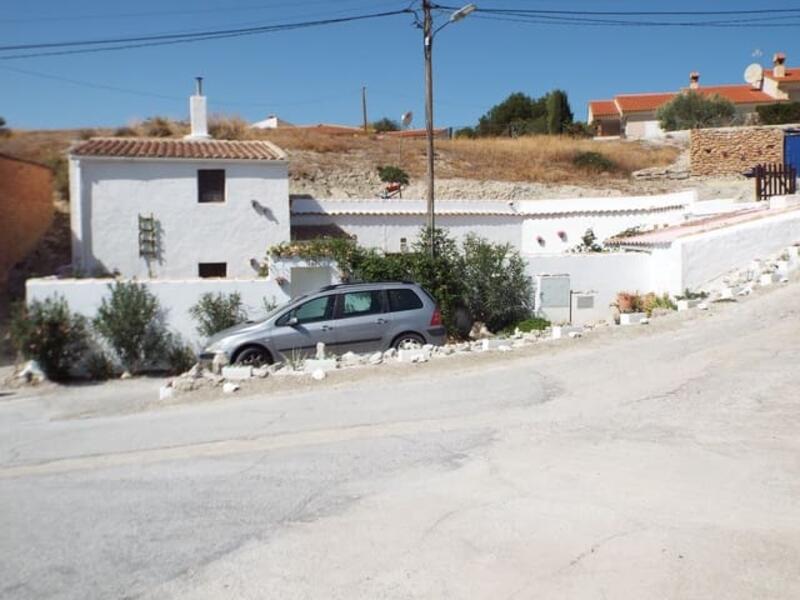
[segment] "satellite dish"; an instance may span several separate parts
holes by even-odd
[[[757,63],[753,63],[747,67],[744,73],[744,80],[748,83],[754,86],[760,84],[763,79],[763,67]]]
[[[412,121],[413,117],[413,112],[409,111],[402,114],[401,119],[402,126],[405,128],[408,128]]]

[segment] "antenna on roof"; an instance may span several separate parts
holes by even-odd
[[[763,67],[757,63],[753,63],[747,67],[744,73],[744,80],[754,88],[758,89],[761,88],[763,80]]]

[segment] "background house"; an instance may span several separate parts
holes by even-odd
[[[597,137],[620,136],[635,139],[651,139],[665,135],[656,117],[657,110],[680,93],[690,90],[705,96],[720,96],[734,104],[739,122],[745,123],[755,119],[757,106],[779,102],[800,100],[800,68],[789,68],[785,66],[785,54],[779,53],[774,56],[773,68],[763,70],[763,77],[754,84],[704,86],[700,84],[700,75],[696,71],[690,74],[688,87],[672,92],[629,94],[620,94],[609,100],[598,100],[590,101],[587,108],[587,122],[597,127]]]
[[[70,151],[71,223],[73,238],[73,269],[83,274],[119,272],[123,277],[155,278],[252,277],[259,273],[254,260],[263,257],[267,246],[289,239],[288,166],[285,153],[269,141],[241,141],[209,140],[206,132],[205,97],[198,94],[192,97],[192,134],[183,139],[141,138],[97,138],[79,144]]]

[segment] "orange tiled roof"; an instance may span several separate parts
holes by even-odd
[[[130,158],[197,159],[261,160],[284,160],[287,156],[279,147],[267,141],[194,140],[152,138],[94,138],[74,146],[71,150],[71,154],[77,156],[88,156]]]
[[[616,95],[615,102],[621,113],[638,112],[645,112],[654,111],[674,97],[676,93],[671,92],[667,93],[656,93],[636,94]]]
[[[778,82],[789,82],[796,83],[800,82],[800,68],[790,68],[786,67],[785,77],[780,78],[774,76],[772,69],[764,69],[764,76],[774,80]]]
[[[696,91],[704,96],[718,95],[736,104],[761,103],[774,103],[780,101],[760,90],[745,84],[742,85],[700,86]]]
[[[597,100],[595,101],[590,101],[589,104],[591,110],[592,116],[596,118],[598,117],[619,116],[619,111],[614,101],[615,100]]]

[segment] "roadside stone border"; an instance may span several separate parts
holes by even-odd
[[[337,357],[326,355],[324,344],[318,344],[315,357],[296,362],[277,364],[257,368],[224,364],[223,360],[214,359],[211,370],[205,369],[198,363],[185,373],[171,380],[158,391],[161,400],[172,397],[176,393],[184,393],[199,389],[220,387],[224,393],[233,393],[240,389],[240,384],[249,380],[270,377],[310,377],[315,380],[324,380],[331,371],[356,368],[375,367],[390,363],[417,364],[470,353],[506,352],[540,343],[556,343],[560,340],[579,338],[592,331],[611,324],[603,322],[581,326],[556,325],[541,331],[526,333],[516,330],[511,336],[495,336],[482,332],[481,339],[451,343],[442,346],[424,345],[364,354],[349,352]],[[676,301],[678,311],[707,310],[712,302],[736,302],[736,297],[750,295],[756,287],[765,287],[788,281],[789,274],[800,269],[800,253],[797,246],[792,246],[781,253],[763,260],[752,261],[749,266],[722,277],[717,285],[704,298],[684,299]],[[649,319],[645,313],[624,313],[620,315],[620,326],[646,324],[649,320],[672,311],[655,311]]]

